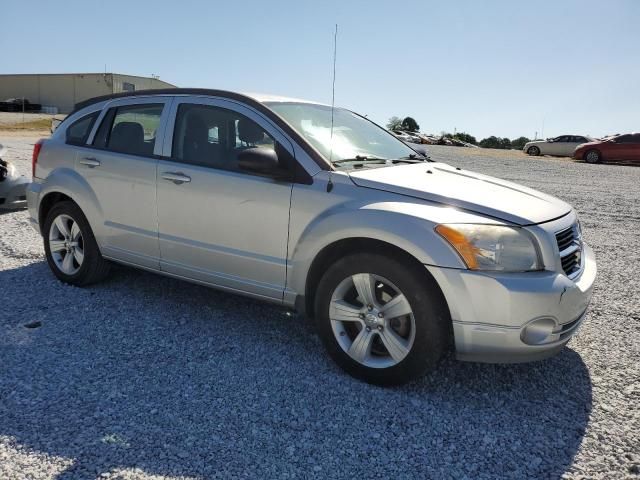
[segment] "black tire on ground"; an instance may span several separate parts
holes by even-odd
[[[54,205],[48,213],[44,223],[43,234],[44,245],[47,261],[52,271],[58,279],[66,283],[78,286],[84,286],[102,281],[108,275],[110,268],[110,263],[102,257],[98,246],[89,224],[81,209],[73,201],[63,201]],[[84,250],[84,259],[80,268],[74,275],[68,275],[61,271],[55,263],[50,250],[49,239],[49,233],[53,222],[60,214],[64,214],[72,218],[78,225],[82,234]]]
[[[594,163],[599,163],[602,161],[602,157],[599,151],[594,149],[593,149],[586,151],[584,155],[584,159],[587,163],[596,164]]]
[[[402,384],[418,378],[436,367],[439,361],[451,344],[451,322],[449,310],[437,284],[420,265],[394,257],[368,253],[348,255],[329,267],[318,284],[315,300],[315,308],[317,328],[322,341],[329,354],[338,365],[352,376],[372,384],[388,386]],[[335,337],[329,317],[329,312],[332,295],[339,284],[345,279],[357,273],[370,273],[383,277],[396,285],[409,301],[415,320],[415,339],[407,356],[397,364],[386,368],[375,368],[366,366],[351,358],[342,348]]]
[[[527,153],[532,156],[538,156],[540,155],[540,151],[539,147],[534,146],[527,148]]]

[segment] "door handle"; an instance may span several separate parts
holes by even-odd
[[[80,158],[79,163],[88,166],[89,168],[93,168],[101,165],[100,161],[93,157],[85,157],[81,159]]]
[[[180,172],[162,172],[162,178],[166,180],[171,181],[175,184],[179,185],[183,183],[188,183],[191,181],[191,177],[187,176]]]

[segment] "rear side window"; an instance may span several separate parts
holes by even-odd
[[[113,108],[108,111],[98,131],[94,142],[95,146],[116,152],[137,155],[145,155],[149,156],[153,154],[156,139],[156,135],[163,109],[163,104],[140,104]]]
[[[100,112],[96,111],[77,120],[66,129],[66,143],[76,145],[85,145],[94,124]]]

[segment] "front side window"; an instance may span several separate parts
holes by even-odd
[[[96,111],[77,120],[66,129],[66,143],[76,145],[84,145],[86,142],[93,126],[100,112]]]
[[[304,138],[320,152],[325,158],[334,161],[350,159],[357,157],[392,159],[406,158],[417,153],[385,130],[366,119],[348,110],[340,108],[335,108],[333,114],[333,134],[331,129],[332,123],[331,107],[315,104],[291,102],[272,102],[267,104],[270,108],[281,116]]]
[[[104,122],[108,122],[105,127],[101,126],[96,138],[96,142],[104,142],[106,149],[116,152],[137,155],[153,155],[157,132],[163,108],[163,104],[140,104],[117,107],[105,117]]]
[[[238,170],[238,155],[247,148],[258,147],[276,149],[276,144],[274,140],[265,130],[252,120],[239,113],[226,109],[207,105],[182,103],[178,109],[174,130],[172,153],[172,158],[181,162],[229,170]]]

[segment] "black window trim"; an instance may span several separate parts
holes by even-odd
[[[186,100],[176,104],[170,113],[172,115],[171,150],[171,156],[158,156],[163,160],[174,162],[182,165],[198,167],[220,172],[240,173],[244,175],[249,175],[255,177],[269,178],[275,181],[303,184],[309,185],[313,184],[313,178],[306,170],[296,158],[294,148],[292,154],[281,142],[265,131],[274,141],[274,148],[279,143],[291,158],[293,164],[293,168],[288,177],[280,177],[272,175],[239,170],[226,169],[204,164],[185,161],[174,156],[174,150],[175,136],[177,132],[176,128],[179,110],[184,105],[193,105],[218,109],[223,110],[227,110],[231,112],[244,117],[255,123],[255,121],[242,113],[224,107],[202,103],[197,103]],[[169,134],[168,130],[165,135]]]
[[[96,122],[100,115],[101,110],[95,110],[73,121],[65,130],[65,144],[69,145],[78,146],[86,146],[91,133]],[[74,127],[78,123],[88,118],[89,117],[93,117],[82,140],[77,142],[69,141],[69,135],[70,129]]]
[[[156,103],[152,102],[138,103],[129,103],[112,105],[108,104],[103,107],[105,113],[102,117],[100,123],[97,127],[94,137],[91,144],[85,144],[81,146],[100,151],[144,158],[160,159],[164,159],[163,155],[158,155],[154,153],[150,154],[141,154],[115,151],[107,148],[108,142],[115,117],[119,108],[146,105],[159,105],[163,107],[160,117],[160,126],[162,123],[162,117],[168,109],[168,102],[162,100]],[[104,145],[96,145],[96,141],[99,139],[99,135],[103,126],[107,124],[104,122],[108,122],[107,132],[103,140]]]

